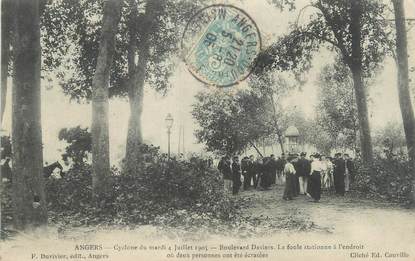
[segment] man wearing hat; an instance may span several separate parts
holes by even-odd
[[[306,195],[307,189],[308,177],[311,169],[311,165],[309,161],[306,158],[306,154],[305,152],[301,152],[300,156],[301,156],[296,165],[298,167],[296,168],[298,179],[299,177],[299,186],[300,194],[302,195]]]
[[[230,193],[231,190],[233,186],[233,179],[231,166],[230,157],[228,156],[224,156],[220,161],[217,168],[223,176],[224,184],[224,191],[228,193]]]
[[[282,185],[284,184],[283,177],[283,172],[286,162],[285,154],[283,153],[282,152],[281,157],[278,158],[276,162],[277,180],[277,184]]]
[[[233,158],[232,167],[232,173],[233,181],[232,194],[234,195],[238,194],[241,184],[241,169],[238,156],[234,156]]]

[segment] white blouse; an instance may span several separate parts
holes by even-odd
[[[292,163],[288,162],[285,165],[284,169],[284,173],[287,174],[295,174],[296,172],[296,171]]]
[[[324,167],[322,166],[322,162],[319,160],[313,160],[311,164],[311,170],[310,174],[311,174],[315,171],[319,171],[320,172],[322,171]]]

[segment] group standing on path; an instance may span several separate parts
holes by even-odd
[[[336,195],[344,196],[349,189],[354,176],[354,165],[352,160],[348,154],[336,153],[334,158],[324,156],[317,153],[312,155],[307,160],[307,154],[303,151],[300,155],[296,154],[291,154],[287,157],[283,154],[277,158],[273,154],[268,157],[260,158],[255,160],[253,154],[249,157],[245,157],[240,161],[238,156],[234,156],[232,159],[228,156],[223,157],[218,164],[218,168],[223,177],[225,192],[230,193],[234,195],[238,194],[242,186],[244,191],[251,189],[269,190],[273,184],[284,185],[283,199],[287,200],[291,200],[300,195],[305,195],[311,198],[315,202],[319,202],[322,190],[335,191]]]

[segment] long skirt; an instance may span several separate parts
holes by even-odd
[[[294,175],[292,174],[286,174],[285,177],[285,187],[283,197],[283,199],[290,200],[294,197]]]
[[[319,171],[313,171],[313,172],[309,179],[308,188],[308,192],[311,196],[312,198],[316,200],[320,200],[321,196],[321,175]]]
[[[266,189],[270,187],[271,183],[271,176],[269,172],[263,172],[261,176],[261,182],[260,184],[262,188]]]

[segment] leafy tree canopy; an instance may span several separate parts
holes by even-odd
[[[62,85],[64,92],[73,99],[79,101],[90,99],[93,74],[95,69],[102,21],[103,1],[89,0],[60,0],[48,2],[42,20],[42,31],[43,61],[46,72],[59,68],[57,75]],[[150,53],[146,69],[146,82],[158,91],[165,92],[169,88],[168,80],[173,67],[173,55],[178,49],[178,43],[181,35],[180,31],[188,17],[196,10],[195,6],[199,4],[199,1],[188,2],[183,0],[178,1],[166,0],[168,1],[152,0],[148,1],[124,0],[121,19],[116,37],[116,52],[113,63],[110,81],[110,96],[125,96],[128,89],[126,85],[128,80],[128,64],[127,53],[130,36],[128,32],[128,26],[135,26],[135,35],[131,36],[139,47],[144,33],[148,29]],[[150,3],[154,12],[151,22],[145,12],[146,2]],[[139,54],[136,58],[140,59]],[[136,15],[132,15],[133,11]]]
[[[255,142],[263,138],[271,138],[275,139],[277,135],[283,135],[280,127],[281,111],[280,100],[288,94],[289,90],[293,88],[283,77],[272,74],[264,74],[260,76],[253,75],[249,78],[248,83],[249,87],[231,92],[224,90],[209,91],[200,93],[196,96],[197,102],[194,104],[192,113],[200,127],[195,134],[199,141],[206,144],[207,150],[220,154],[229,153],[237,153],[250,146],[255,146]]]
[[[352,60],[351,47],[351,33],[350,26],[351,22],[350,11],[351,1],[323,0],[315,0],[300,10],[298,15],[301,17],[305,9],[310,8],[316,10],[308,18],[308,23],[301,25],[297,22],[292,25],[292,29],[290,33],[281,37],[273,44],[259,55],[257,62],[256,73],[260,73],[265,70],[291,71],[300,79],[301,74],[311,69],[313,56],[324,46],[336,52],[345,65],[350,65]],[[379,67],[381,62],[385,56],[390,53],[393,45],[393,30],[390,24],[383,18],[387,8],[388,7],[378,1],[372,0],[364,0],[362,3],[362,14],[361,23],[363,62],[363,71],[365,78],[370,78]]]
[[[318,93],[318,103],[316,108],[318,125],[328,133],[331,141],[341,147],[352,149],[356,148],[356,143],[358,128],[358,123],[356,103],[353,88],[353,82],[349,68],[341,63],[334,63],[336,64],[324,66],[318,81],[319,88]]]
[[[377,147],[381,148],[388,154],[392,154],[399,150],[401,151],[406,146],[406,142],[402,124],[394,121],[389,121],[385,126],[377,131],[374,136],[374,143]]]
[[[70,161],[76,166],[83,165],[88,158],[88,156],[91,152],[92,146],[91,148],[92,141],[91,134],[88,130],[88,128],[82,128],[79,126],[72,128],[65,128],[61,129],[58,136],[59,140],[67,141],[68,145],[65,149],[65,153],[62,154],[62,158],[68,165]]]

